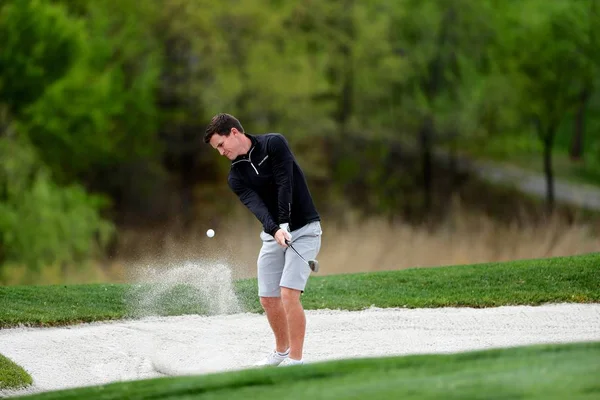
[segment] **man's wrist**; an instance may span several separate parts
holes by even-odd
[[[271,235],[271,236],[275,237],[276,234],[280,229],[289,234],[290,233],[289,224],[290,223],[282,223],[277,226],[273,227],[273,229],[269,232]]]
[[[280,228],[279,226],[275,225],[271,230],[269,233],[274,237],[276,233]]]

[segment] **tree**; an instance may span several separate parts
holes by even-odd
[[[582,25],[582,35],[577,37],[576,45],[578,50],[584,58],[584,65],[578,90],[576,110],[571,144],[569,153],[571,160],[578,161],[582,159],[584,151],[583,142],[584,144],[585,123],[587,108],[590,99],[595,89],[594,84],[595,78],[600,70],[600,56],[597,54],[600,49],[600,33],[598,27],[600,24],[600,7],[597,0],[589,0],[587,1],[579,1],[572,4],[573,8],[578,11],[579,19],[578,23]]]
[[[0,266],[6,263],[26,265],[32,272],[48,265],[81,264],[94,256],[107,245],[114,231],[111,223],[102,217],[101,212],[108,204],[107,199],[101,196],[89,195],[81,185],[76,184],[65,186],[57,185],[52,178],[50,171],[41,163],[34,147],[29,144],[24,136],[13,136],[0,139],[0,220]]]
[[[0,56],[0,172],[0,264],[11,263],[26,265],[33,270],[49,264],[81,263],[94,255],[96,250],[105,246],[112,233],[112,224],[104,219],[101,214],[107,204],[106,198],[88,194],[80,184],[63,185],[56,182],[51,170],[46,166],[25,132],[24,123],[30,110],[70,73],[81,55],[82,40],[84,36],[83,24],[76,19],[71,19],[62,7],[35,0],[6,2],[0,10],[0,39],[4,46]]]
[[[150,3],[127,0],[118,1],[109,0],[100,2],[64,2],[69,6],[70,18],[82,25],[85,45],[72,67],[63,79],[48,87],[40,98],[28,108],[21,118],[22,124],[34,146],[41,150],[40,155],[51,170],[54,178],[61,183],[81,182],[91,191],[107,194],[115,200],[114,205],[121,210],[135,207],[141,211],[140,198],[151,198],[149,188],[160,181],[160,148],[156,139],[160,115],[156,98],[162,64],[159,44],[152,29],[156,11]]]
[[[62,7],[48,4],[41,0],[24,0],[4,3],[0,10],[0,42],[2,46],[0,53],[0,103],[6,104],[13,115],[20,116],[26,107],[38,99],[50,85],[66,74],[78,58],[83,46],[83,26],[80,21],[70,19]]]
[[[164,145],[168,170],[176,179],[186,220],[191,217],[192,203],[203,200],[199,196],[217,190],[210,184],[223,178],[228,170],[228,165],[215,157],[201,140],[205,128],[210,118],[218,112],[230,112],[238,117],[249,132],[279,131],[286,134],[295,147],[315,145],[313,139],[323,132],[331,131],[327,115],[328,109],[314,100],[326,87],[322,53],[311,54],[310,49],[313,32],[305,33],[300,26],[306,6],[301,2],[267,2],[256,0],[228,3],[205,1],[174,0],[160,3],[160,16],[155,26],[163,51],[165,62],[158,99],[164,119],[159,129],[161,141]],[[322,172],[319,168],[307,163],[306,173],[313,176]],[[312,155],[316,152],[304,152]]]
[[[461,0],[424,2],[408,0],[402,3],[405,8],[393,13],[391,40],[395,47],[403,50],[403,68],[399,71],[403,77],[390,86],[392,96],[390,118],[390,126],[401,126],[403,131],[416,140],[421,157],[424,204],[426,210],[432,206],[432,163],[434,144],[438,141],[459,136],[471,136],[473,132],[465,132],[466,127],[472,127],[472,123],[464,125],[465,120],[473,120],[473,100],[468,96],[474,89],[473,79],[486,72],[487,64],[486,45],[490,44],[492,29],[489,24],[493,11],[488,1],[473,2]]]
[[[565,115],[575,107],[578,101],[579,77],[588,73],[589,61],[587,55],[578,48],[578,43],[582,43],[586,35],[586,27],[582,20],[581,8],[572,6],[572,2],[548,2],[535,0],[523,3],[513,4],[508,9],[507,18],[503,19],[503,46],[499,56],[514,90],[518,92],[519,98],[515,105],[519,111],[523,122],[532,126],[543,146],[543,167],[546,180],[548,213],[553,210],[555,201],[554,188],[554,173],[552,163],[552,153],[556,132]]]

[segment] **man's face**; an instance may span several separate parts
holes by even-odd
[[[220,153],[220,155],[227,157],[230,160],[234,160],[240,153],[242,149],[240,137],[241,133],[235,128],[232,128],[229,135],[227,136],[216,133],[211,137],[210,141],[210,145]]]

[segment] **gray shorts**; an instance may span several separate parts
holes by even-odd
[[[280,297],[280,287],[284,287],[303,291],[311,272],[310,268],[291,248],[282,248],[275,240],[273,236],[262,231],[260,237],[263,243],[257,261],[258,292],[260,297]],[[307,260],[316,258],[321,246],[322,229],[319,220],[308,224],[294,231],[290,232],[292,236],[292,246]]]

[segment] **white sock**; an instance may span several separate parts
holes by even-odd
[[[282,352],[277,351],[277,354],[280,356],[288,356],[290,351],[289,347],[285,352],[282,353]]]

